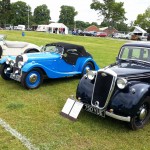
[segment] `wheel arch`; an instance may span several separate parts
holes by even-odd
[[[83,63],[82,61],[82,66],[81,64],[79,70],[81,70],[82,71],[85,65],[90,62],[91,63],[92,63],[95,69],[96,70],[100,69],[99,68],[97,64],[95,63],[93,59],[89,58],[90,59],[86,59]]]
[[[136,112],[138,108],[141,104],[143,102],[143,98],[148,97],[150,98],[150,85],[145,83],[138,83],[133,85],[129,87],[127,87],[129,88],[125,90],[121,90],[117,89],[115,93],[113,95],[111,99],[111,101],[109,107],[115,110],[119,113],[122,113],[126,115],[131,115],[129,116],[135,115]],[[150,102],[150,99],[149,100]]]
[[[36,48],[29,48],[25,50],[24,53],[28,53],[29,51],[34,50],[36,52],[41,52]]]

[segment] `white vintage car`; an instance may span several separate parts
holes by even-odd
[[[26,42],[12,41],[8,41],[4,40],[6,39],[6,36],[4,35],[0,35],[0,58],[4,56],[10,55],[15,56],[16,56],[23,53],[30,53],[39,52],[41,48],[38,46],[34,44]]]

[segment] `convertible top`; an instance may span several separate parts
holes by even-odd
[[[64,52],[65,51],[69,49],[76,49],[80,54],[80,56],[87,56],[91,55],[87,52],[86,51],[84,47],[80,45],[73,44],[61,42],[56,42],[58,43],[51,43],[46,45],[48,45],[59,46],[64,48]]]

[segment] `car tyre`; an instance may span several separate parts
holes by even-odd
[[[87,62],[84,66],[82,72],[82,76],[87,73],[85,72],[88,70],[95,70],[95,68],[92,62]]]
[[[149,121],[150,115],[150,104],[148,100],[147,99],[146,97],[143,102],[140,106],[135,116],[131,117],[130,126],[133,130],[135,130],[143,128],[145,124]]]
[[[10,80],[10,74],[11,72],[7,74],[6,75],[5,71],[8,67],[9,69],[9,65],[8,65],[4,63],[4,64],[1,65],[0,74],[1,72],[1,77],[5,80]]]
[[[37,88],[42,84],[43,80],[43,74],[41,70],[41,69],[40,69],[37,68],[33,69],[30,71],[26,73],[24,71],[21,78],[21,82],[22,86],[26,88],[27,89],[36,89]]]
[[[1,45],[0,47],[0,57],[1,59],[2,53],[3,51]]]

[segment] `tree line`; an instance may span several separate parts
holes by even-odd
[[[117,2],[114,0],[103,0],[103,3],[98,0],[92,0],[92,2],[89,9],[92,9],[98,12],[98,17],[102,19],[102,21],[100,25],[97,24],[97,22],[91,22],[93,23],[86,22],[79,20],[75,21],[75,17],[78,13],[73,6],[64,6],[66,5],[61,6],[59,18],[58,22],[64,23],[67,26],[71,29],[76,28],[83,30],[84,29],[91,25],[95,25],[99,27],[104,27],[108,26],[115,27],[117,30],[122,31],[128,31],[130,30],[132,26],[137,25],[141,27],[146,30],[150,30],[150,7],[146,10],[144,14],[138,14],[137,19],[128,26],[125,22],[127,19],[125,16],[125,9],[123,8],[124,4],[123,2]],[[47,5],[45,4],[38,6],[35,8],[33,13],[31,12],[31,8],[29,5],[22,1],[18,1],[13,3],[12,4],[10,0],[0,0],[0,26],[5,28],[6,24],[13,24],[11,25],[16,26],[19,24],[23,24],[30,27],[42,24],[48,24],[51,22],[50,11]]]

